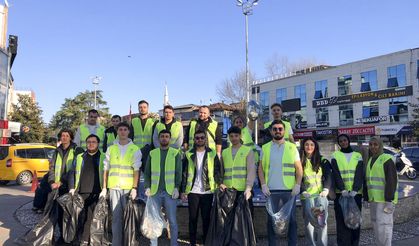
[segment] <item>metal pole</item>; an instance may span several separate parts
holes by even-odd
[[[245,104],[246,110],[246,114],[247,124],[249,121],[248,114],[249,114],[247,106],[250,100],[250,89],[249,72],[248,53],[248,16],[249,15],[245,14],[245,26],[246,52],[246,106]]]
[[[97,109],[96,96],[96,92],[97,88],[95,83],[94,86],[94,109]]]

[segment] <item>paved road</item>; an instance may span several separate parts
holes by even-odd
[[[12,183],[5,186],[0,184],[0,245],[13,245],[13,240],[18,237],[24,234],[28,229],[24,227],[14,218],[14,213],[20,206],[29,202],[33,200],[34,194],[27,192],[30,188],[30,186],[20,186]]]

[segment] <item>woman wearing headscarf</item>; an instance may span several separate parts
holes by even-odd
[[[369,144],[370,157],[366,169],[366,187],[364,187],[364,200],[370,202],[370,209],[371,221],[373,228],[377,245],[382,246],[391,245],[393,228],[393,214],[395,206],[398,200],[397,186],[398,182],[397,172],[395,164],[391,155],[383,153],[383,141],[378,137],[371,137]]]
[[[303,203],[310,202],[310,198],[322,197],[326,198],[326,204],[324,204],[324,212],[325,220],[327,220],[328,212],[328,206],[327,197],[331,188],[331,170],[329,161],[321,156],[319,146],[316,140],[310,137],[303,140],[301,146],[301,160],[303,168],[303,176],[301,188],[302,195],[301,200]],[[305,238],[308,245],[323,246],[327,245],[327,224],[322,228],[316,228],[311,225],[308,216],[304,211]]]
[[[339,198],[342,196],[352,196],[355,200],[360,210],[362,206],[362,186],[364,182],[364,173],[363,162],[361,154],[351,149],[349,136],[345,134],[340,134],[337,139],[340,150],[334,152],[331,160],[332,174],[336,190],[336,197],[334,201],[334,206],[336,222],[337,238],[337,243],[339,246],[344,245],[359,245],[360,232],[360,228],[352,229],[346,227],[341,207],[339,203]]]

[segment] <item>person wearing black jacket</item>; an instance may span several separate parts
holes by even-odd
[[[113,115],[111,119],[112,126],[108,128],[105,130],[104,139],[100,141],[103,141],[103,153],[106,153],[107,148],[111,145],[113,144],[113,143],[117,137],[117,127],[118,125],[121,121],[121,117],[118,115]]]
[[[83,153],[79,154],[74,160],[73,165],[74,168],[70,171],[69,182],[70,194],[74,195],[76,191],[83,198],[84,202],[83,216],[80,217],[84,220],[79,222],[79,225],[84,225],[80,229],[81,234],[80,245],[88,245],[90,240],[90,228],[93,217],[94,210],[98,201],[100,193],[102,189],[103,165],[103,161],[106,155],[100,152],[99,147],[100,140],[98,136],[91,134],[86,138],[87,150]]]
[[[359,245],[360,232],[360,228],[353,230],[345,226],[342,209],[339,203],[339,198],[342,196],[352,196],[355,200],[360,210],[362,207],[362,188],[364,181],[364,166],[361,154],[352,150],[349,137],[345,134],[340,134],[337,139],[340,150],[334,152],[331,160],[332,174],[335,186],[336,196],[334,202],[337,236],[337,243],[339,246],[344,245]]]
[[[368,201],[371,205],[370,208],[371,222],[373,226],[377,246],[390,246],[392,241],[393,225],[393,216],[395,205],[398,201],[398,195],[397,191],[398,179],[396,167],[391,155],[383,153],[383,141],[378,137],[371,137],[369,144],[369,149],[371,156],[369,159],[366,170],[366,181],[364,187],[364,201]]]
[[[216,150],[216,152],[220,157],[222,148],[222,132],[220,127],[217,121],[216,121],[210,117],[210,111],[208,106],[204,105],[199,108],[199,117],[197,120],[193,119],[186,130],[183,142],[183,146],[185,150],[193,147],[194,139],[194,133],[199,129],[203,129],[207,134],[206,141],[206,145],[212,149]]]
[[[303,203],[310,201],[307,199],[315,198],[318,196],[325,198],[326,202],[324,210],[324,214],[326,221],[328,214],[328,206],[327,197],[332,189],[331,170],[329,161],[321,156],[319,146],[317,142],[314,138],[310,137],[303,140],[301,144],[301,160],[303,168],[303,177],[301,187],[301,194],[302,192],[301,201]],[[327,245],[327,224],[322,228],[316,228],[311,225],[309,221],[308,215],[306,215],[304,210],[305,237],[308,244],[311,245]]]
[[[222,180],[222,174],[220,161],[214,150],[206,147],[206,136],[205,131],[198,129],[194,135],[194,147],[190,150],[186,152],[183,162],[183,171],[181,189],[181,197],[184,202],[188,201],[189,217],[189,225],[190,245],[195,245],[196,243],[197,226],[199,210],[200,209],[203,229],[203,242],[205,242],[210,223],[210,219],[213,197],[213,193]]]
[[[59,132],[58,137],[61,143],[56,149],[50,162],[48,182],[50,185],[52,190],[58,189],[59,196],[63,195],[69,192],[69,186],[68,181],[69,173],[72,168],[73,161],[78,154],[84,151],[82,148],[76,146],[76,144],[72,142],[74,138],[74,135],[72,131],[68,129],[63,129]],[[58,212],[58,224],[60,228],[60,231],[62,231],[63,211],[61,207],[59,207]],[[61,238],[58,240],[62,240],[62,236]]]

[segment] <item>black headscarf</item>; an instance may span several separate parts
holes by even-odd
[[[341,152],[345,153],[349,153],[353,152],[353,151],[350,145],[350,139],[348,135],[344,134],[340,134],[339,136],[338,134],[337,141],[337,142],[340,147],[340,150]],[[339,143],[339,139],[342,137],[348,138],[347,139],[348,143],[348,147],[347,148],[343,148]]]

